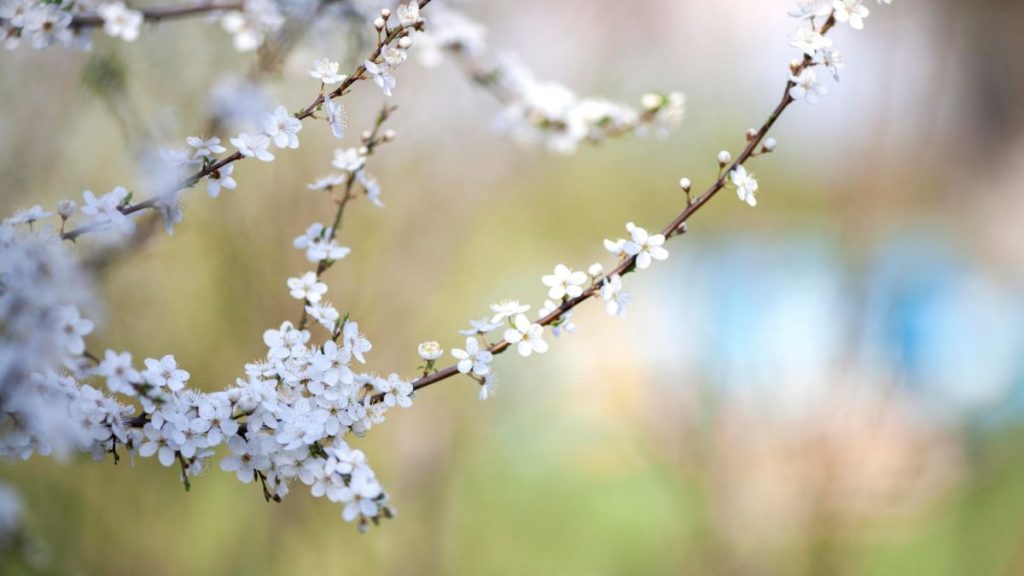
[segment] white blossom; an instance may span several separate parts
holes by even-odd
[[[190,373],[179,368],[173,355],[165,355],[159,360],[148,358],[144,360],[146,368],[141,375],[146,382],[150,385],[159,388],[166,388],[175,392],[182,390],[190,378]]]
[[[428,341],[418,344],[418,354],[423,360],[430,361],[436,360],[443,356],[444,350],[438,342],[434,341]]]
[[[489,306],[494,314],[490,320],[491,324],[498,324],[509,318],[513,318],[526,312],[530,309],[529,305],[520,304],[518,300],[503,300],[500,302]]]
[[[543,339],[544,327],[539,324],[535,324],[530,321],[525,314],[518,314],[515,318],[513,326],[505,331],[504,336],[505,340],[511,345],[515,345],[518,352],[522,357],[527,357],[534,353],[545,353],[548,349],[548,345]]]
[[[463,374],[467,374],[472,373],[479,376],[486,376],[490,371],[490,364],[493,359],[492,353],[488,350],[481,347],[477,338],[473,337],[467,337],[466,342],[465,349],[452,349],[451,355],[458,360],[457,367],[458,371]]]
[[[207,180],[207,189],[208,195],[212,198],[218,197],[222,189],[226,189],[233,190],[237,188],[237,183],[232,176],[234,168],[234,164],[228,164],[210,173]]]
[[[625,316],[627,306],[632,300],[630,292],[623,287],[621,275],[615,274],[603,282],[600,292],[602,299],[605,303],[605,310],[611,316]]]
[[[469,320],[470,327],[467,329],[460,330],[460,334],[467,336],[483,335],[491,332],[502,326],[501,322],[491,322],[489,317],[485,317],[478,319]]]
[[[748,173],[744,166],[739,166],[729,174],[732,184],[736,187],[738,198],[753,207],[757,204],[756,196],[759,186],[758,182],[752,173]]]
[[[310,76],[321,81],[324,85],[331,85],[339,83],[345,80],[346,75],[339,73],[339,63],[325,58],[314,61],[312,69],[310,71]]]
[[[314,305],[319,302],[328,289],[327,285],[321,282],[315,272],[309,271],[300,277],[288,279],[287,284],[290,290],[290,295],[294,298],[300,300],[304,300]]]
[[[631,240],[625,242],[622,247],[623,252],[631,256],[636,256],[636,267],[641,270],[648,268],[654,260],[664,260],[668,258],[668,252],[663,246],[666,238],[660,234],[651,235],[643,228],[633,226],[631,230]]]
[[[863,5],[862,0],[833,0],[832,5],[834,18],[841,23],[847,23],[856,30],[862,30],[864,27],[864,20],[870,13],[869,9]]]
[[[81,209],[82,214],[91,219],[93,224],[103,227],[110,225],[123,234],[131,234],[135,228],[134,221],[127,215],[121,212],[119,208],[129,194],[124,187],[116,187],[109,193],[105,194],[98,198],[89,190],[83,192],[84,203]]]
[[[273,113],[264,117],[263,125],[266,135],[270,137],[278,148],[289,148],[294,149],[299,147],[299,142],[297,134],[302,128],[302,122],[291,114],[284,105],[276,107]]]
[[[268,149],[271,141],[269,136],[262,134],[253,135],[243,132],[236,137],[230,139],[231,144],[235,146],[242,155],[248,157],[254,157],[261,161],[268,162],[272,161],[276,158]]]
[[[140,27],[144,18],[143,13],[137,10],[130,9],[121,1],[107,3],[101,4],[96,9],[97,13],[104,21],[103,29],[108,36],[122,39],[128,42],[138,39]]]
[[[814,104],[818,102],[819,97],[827,93],[827,87],[819,82],[816,72],[810,68],[806,68],[800,72],[799,76],[791,76],[790,79],[793,85],[789,92],[790,96],[795,100],[805,100],[809,103]]]
[[[573,270],[562,264],[555,266],[554,274],[542,276],[542,280],[543,284],[549,287],[548,297],[554,299],[559,300],[563,298],[576,298],[582,295],[584,285],[588,282],[588,277],[586,273]]]
[[[364,62],[364,67],[371,77],[373,81],[382,91],[384,95],[390,97],[396,84],[396,81],[393,75],[391,75],[388,65],[384,64],[378,64],[368,60]]]

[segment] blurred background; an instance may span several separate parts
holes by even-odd
[[[94,464],[87,459],[1,464],[0,475],[22,492],[33,545],[28,558],[0,561],[0,573],[103,574],[751,574],[1024,574],[1024,195],[1022,3],[995,1],[898,2],[873,11],[862,34],[841,27],[834,35],[849,68],[818,106],[794,105],[778,125],[779,151],[748,165],[762,181],[758,208],[750,209],[726,191],[690,222],[690,233],[670,244],[671,259],[626,281],[635,298],[628,319],[608,318],[596,304],[579,309],[577,334],[561,336],[541,358],[500,357],[497,395],[482,403],[468,379],[434,386],[356,446],[366,451],[400,515],[364,536],[341,521],[339,508],[297,489],[283,504],[265,504],[258,490],[217,471],[195,480],[191,493],[155,461]],[[384,211],[360,201],[347,214],[341,238],[354,252],[328,273],[331,301],[352,315],[375,343],[370,366],[413,375],[416,343],[435,338],[449,349],[462,343],[456,332],[498,299],[515,297],[540,307],[545,290],[538,279],[560,261],[581,268],[606,257],[600,240],[622,236],[625,220],[659,230],[685,202],[676,184],[685,175],[701,190],[716,178],[718,150],[740,151],[745,129],[759,125],[780,97],[791,50],[789,1],[697,0],[524,0],[513,3],[472,2],[466,13],[488,25],[491,48],[517,52],[539,77],[563,82],[579,93],[634,103],[647,90],[682,90],[689,96],[687,121],[665,140],[628,138],[561,158],[512,143],[489,128],[499,106],[451,64],[430,70],[409,63],[398,73],[396,139],[368,165],[383,187]],[[174,352],[199,387],[212,391],[233,383],[245,363],[264,353],[261,333],[298,313],[284,282],[308,267],[291,242],[309,223],[330,218],[330,201],[304,185],[329,171],[335,143],[325,125],[307,125],[299,152],[282,151],[274,164],[243,163],[235,173],[240,188],[212,201],[199,191],[187,196],[184,221],[170,238],[160,235],[106,267],[100,281],[110,306],[92,348],[128,349],[138,359]],[[150,28],[131,46],[97,35],[92,52],[18,50],[0,58],[0,209],[4,212],[145,180],[137,157],[143,141],[179,145],[207,122],[211,87],[247,75],[256,58],[235,53],[227,36],[202,19]],[[311,99],[310,61],[325,56],[358,63],[361,43],[329,29],[302,39],[278,68],[264,73],[271,98],[294,109]],[[347,103],[352,145],[383,102],[375,87],[359,84]]]

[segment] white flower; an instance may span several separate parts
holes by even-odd
[[[333,135],[339,140],[344,137],[345,129],[344,108],[342,104],[338,102],[334,102],[329,96],[325,96],[325,104],[324,109],[326,114],[326,118],[331,128]]]
[[[412,401],[411,397],[414,391],[412,384],[403,380],[396,374],[392,374],[386,379],[376,379],[375,384],[378,391],[384,394],[384,405],[391,407],[397,405],[404,408],[412,407]]]
[[[97,374],[106,378],[108,388],[113,392],[131,396],[135,396],[135,390],[133,384],[138,383],[140,375],[132,366],[132,355],[128,352],[118,353],[108,349],[105,353],[105,357],[96,370]]]
[[[139,35],[139,30],[144,18],[143,13],[136,10],[128,9],[122,1],[100,4],[96,10],[98,15],[103,19],[104,23],[103,27],[106,34],[111,37],[119,37],[125,41],[131,42],[137,39]]]
[[[630,292],[623,287],[621,276],[617,274],[605,280],[601,288],[601,296],[605,303],[605,308],[607,313],[612,316],[625,316],[627,306],[632,300]]]
[[[494,372],[491,372],[484,377],[483,382],[478,393],[478,399],[482,401],[486,400],[494,394],[494,389],[497,383],[497,378]]]
[[[382,51],[381,56],[389,70],[394,70],[406,61],[408,56],[406,51],[392,46]]]
[[[333,174],[320,178],[306,186],[310,190],[316,191],[328,189],[344,184],[347,180],[347,176],[340,174]]]
[[[413,26],[420,21],[419,10],[419,4],[414,0],[406,4],[399,5],[397,9],[397,14],[400,24],[404,27]]]
[[[228,446],[233,454],[223,459],[220,464],[221,469],[225,471],[234,471],[238,480],[247,484],[254,480],[255,471],[268,469],[271,463],[269,457],[264,454],[261,448],[262,437],[252,432],[248,441],[239,436],[232,436],[228,441]]]
[[[482,319],[469,320],[470,328],[466,329],[460,330],[460,334],[467,336],[474,336],[480,334],[486,334],[502,326],[500,323],[492,323],[488,317],[483,317]]]
[[[356,173],[356,178],[363,187],[367,198],[373,205],[383,209],[384,205],[380,197],[381,193],[381,188],[377,180],[367,174],[364,169]]]
[[[315,304],[321,300],[323,295],[327,292],[328,288],[326,284],[320,282],[315,272],[310,271],[306,273],[301,277],[288,279],[287,284],[290,290],[290,295],[295,299],[307,301],[312,304]]]
[[[75,213],[77,209],[77,205],[73,200],[64,199],[57,203],[57,212],[61,219],[66,220],[72,217]]]
[[[311,262],[318,262],[326,260],[336,261],[345,257],[351,252],[348,247],[339,246],[334,240],[327,240],[326,235],[329,230],[320,223],[313,223],[304,234],[295,238],[294,243],[295,248],[306,251],[307,260]]]
[[[467,374],[471,373],[481,376],[487,375],[490,371],[489,365],[493,359],[492,353],[488,350],[481,348],[478,339],[469,336],[466,340],[466,345],[465,349],[452,349],[451,354],[458,360],[457,367],[458,371],[463,374]]]
[[[847,23],[856,30],[862,30],[864,27],[864,19],[868,16],[870,12],[868,8],[862,4],[862,0],[833,0],[832,5],[834,18],[841,23]]]
[[[829,0],[797,0],[796,5],[789,13],[790,16],[802,19],[808,19],[816,17],[823,17],[828,15],[831,11]]]
[[[396,84],[396,80],[390,73],[388,66],[384,64],[380,65],[368,60],[364,62],[364,67],[371,76],[375,84],[381,89],[385,96],[390,97]]]
[[[833,47],[828,47],[820,51],[815,59],[815,63],[825,66],[829,71],[837,82],[839,81],[839,75],[845,68],[845,59],[839,50]]]
[[[744,166],[739,166],[729,174],[732,184],[736,187],[738,196],[741,200],[753,207],[757,204],[756,197],[756,193],[759,188],[758,182],[752,173],[748,173]]]
[[[832,40],[824,36],[814,29],[808,26],[801,26],[795,33],[790,45],[800,49],[808,56],[815,57],[819,51],[832,46]]]
[[[174,226],[182,221],[183,215],[180,205],[180,196],[183,190],[170,190],[158,196],[155,208],[158,210],[161,215],[165,228],[167,235],[173,235]]]
[[[141,457],[149,457],[157,453],[158,460],[164,467],[168,467],[174,464],[176,458],[177,444],[171,439],[164,435],[162,431],[151,423],[147,423],[143,428],[144,437],[146,441],[139,446],[138,452]],[[167,426],[173,426],[170,424],[164,424]]]
[[[80,355],[84,353],[85,349],[84,337],[91,333],[95,326],[91,320],[81,317],[77,307],[69,305],[61,307],[58,311],[58,320],[60,327],[60,332],[64,347],[70,353],[76,355]]]
[[[380,512],[379,506],[376,501],[383,493],[381,486],[368,470],[364,468],[359,468],[353,472],[348,487],[342,491],[340,500],[346,503],[341,517],[347,522],[351,522],[360,517],[376,518]]]
[[[120,211],[119,207],[128,196],[128,191],[122,187],[116,187],[110,192],[97,199],[91,191],[83,191],[84,204],[81,210],[82,214],[90,218],[95,225],[102,226],[109,224],[119,231],[125,234],[131,234],[135,227],[134,222],[131,218]]]
[[[645,229],[635,226],[630,230],[632,239],[624,244],[622,248],[625,253],[631,256],[636,256],[636,267],[642,270],[648,268],[654,260],[662,261],[668,258],[668,251],[662,246],[665,242],[665,237],[660,234],[650,235]]]
[[[148,384],[158,388],[167,388],[172,391],[179,391],[183,389],[190,377],[189,372],[178,368],[176,361],[173,355],[165,355],[159,360],[149,358],[145,359],[146,370],[142,371],[142,376]]]
[[[263,126],[266,134],[271,137],[275,145],[279,148],[289,148],[294,149],[299,147],[299,142],[297,134],[302,128],[302,122],[288,112],[286,106],[280,105],[275,109],[273,113],[264,117]]]
[[[588,280],[587,274],[580,271],[575,271],[562,264],[555,266],[554,274],[542,276],[542,283],[550,288],[548,294],[549,298],[559,300],[566,297],[571,298],[579,297],[583,292],[583,287]]]
[[[809,104],[814,104],[818,102],[820,96],[827,93],[827,87],[821,84],[818,80],[817,75],[813,69],[806,68],[797,76],[791,76],[790,81],[794,84],[789,93],[794,100],[806,100]]]
[[[263,32],[257,27],[257,23],[245,13],[238,11],[233,11],[225,14],[221,19],[221,26],[227,32],[233,35],[233,43],[236,50],[240,52],[247,52],[252,51],[259,47],[263,40]]]
[[[222,189],[226,189],[233,190],[237,188],[237,183],[232,176],[234,167],[234,164],[228,164],[210,173],[207,182],[207,189],[208,195],[212,198],[216,198]]]
[[[551,330],[555,337],[560,337],[563,332],[570,334],[578,332],[578,328],[572,320],[574,312],[570,310],[561,314],[556,322],[551,324]],[[557,303],[551,300],[546,300],[543,307],[538,312],[538,318],[542,319],[558,310],[559,306]]]
[[[358,324],[353,321],[346,321],[343,328],[343,340],[346,348],[350,349],[351,353],[356,359],[365,364],[365,357],[362,355],[372,349],[372,344],[364,335],[359,332]]]
[[[606,250],[614,255],[619,256],[623,256],[625,253],[623,248],[627,240],[619,239],[614,241],[605,238],[604,242],[604,246]]]
[[[544,353],[548,350],[548,345],[543,339],[544,326],[530,322],[525,314],[518,314],[515,318],[514,323],[514,327],[506,330],[504,334],[505,340],[510,344],[515,345],[519,354],[524,357],[530,356],[533,352]]]
[[[511,318],[529,311],[530,305],[521,305],[518,300],[504,300],[496,304],[492,304],[490,307],[494,314],[489,321],[493,324],[498,324],[502,322],[507,318]]]
[[[366,159],[359,152],[358,148],[349,148],[347,149],[336,149],[334,155],[334,159],[331,164],[340,170],[349,173],[355,173],[359,171],[364,167]]]
[[[29,208],[20,210],[10,217],[4,220],[3,223],[9,225],[31,224],[39,220],[52,216],[52,213],[44,211],[41,206],[36,205]]]
[[[319,302],[319,303],[308,305],[305,309],[308,314],[327,329],[333,332],[336,329],[340,314],[336,308],[329,304]]]
[[[254,157],[262,161],[267,162],[273,161],[275,157],[268,149],[270,142],[270,138],[263,134],[253,135],[243,132],[236,137],[230,139],[231,144],[235,146],[242,155],[248,157]]]
[[[347,76],[343,74],[339,74],[339,63],[326,58],[313,61],[313,67],[310,71],[310,76],[321,81],[324,85],[331,85],[342,82]]]
[[[212,137],[208,139],[204,139],[196,136],[191,136],[186,138],[186,143],[194,149],[192,156],[195,159],[209,158],[225,152],[226,148],[221,143],[220,137]]]
[[[427,341],[419,344],[418,347],[418,354],[423,360],[432,361],[439,359],[444,354],[444,350],[437,341]]]

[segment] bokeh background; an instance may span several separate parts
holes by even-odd
[[[607,318],[598,305],[580,309],[578,334],[561,337],[545,357],[498,359],[501,383],[494,398],[480,403],[471,381],[451,381],[430,389],[356,446],[366,451],[400,514],[365,536],[341,521],[339,508],[297,491],[281,505],[267,505],[257,490],[217,471],[196,480],[190,493],[154,461],[93,464],[86,459],[2,464],[0,475],[21,490],[34,543],[29,559],[4,559],[0,573],[103,574],[818,574],[1024,574],[1024,195],[1024,136],[1021,4],[1002,0],[911,2],[874,9],[863,34],[840,28],[835,37],[850,66],[819,106],[797,105],[780,121],[778,153],[750,164],[761,180],[760,205],[751,210],[726,192],[691,222],[689,235],[672,243],[670,260],[627,280],[636,300],[626,320]],[[355,251],[328,275],[333,303],[350,312],[375,343],[371,367],[413,375],[417,342],[437,338],[448,349],[460,342],[456,331],[502,297],[543,303],[541,276],[561,261],[581,268],[605,256],[600,240],[621,235],[625,220],[660,229],[684,202],[675,182],[688,175],[701,189],[716,177],[715,154],[723,148],[739,151],[745,129],[759,124],[777,101],[790,59],[788,1],[674,0],[524,0],[512,3],[475,2],[466,11],[489,27],[492,48],[517,52],[541,77],[560,80],[581,94],[635,102],[646,90],[685,90],[689,99],[687,121],[667,139],[627,139],[559,158],[509,142],[489,129],[498,105],[450,64],[434,70],[409,64],[400,71],[393,126],[400,136],[369,164],[383,186],[386,210],[359,203],[348,213],[341,239]],[[327,171],[335,144],[325,125],[305,128],[300,149],[269,165],[246,162],[235,173],[240,188],[212,201],[199,191],[187,198],[185,220],[171,239],[160,235],[106,267],[100,280],[109,305],[103,328],[89,347],[129,349],[138,358],[174,352],[202,389],[229,386],[262,351],[261,332],[297,315],[284,283],[308,266],[290,240],[332,210],[327,199],[304,186]],[[23,50],[0,57],[0,207],[3,211],[144,181],[138,153],[149,141],[177,144],[207,122],[210,87],[251,71],[255,58],[237,54],[215,26],[200,20],[158,26],[129,46],[98,36],[92,53]],[[340,32],[306,36],[277,69],[262,73],[273,98],[297,109],[316,90],[304,72],[315,57],[359,60],[359,42]],[[352,144],[382,103],[379,91],[361,84],[347,101]]]

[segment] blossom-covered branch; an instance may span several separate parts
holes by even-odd
[[[627,227],[632,236],[631,240],[609,244],[610,250],[620,253],[621,259],[613,269],[605,274],[594,273],[603,269],[599,263],[592,266],[588,275],[578,274],[575,286],[580,286],[589,276],[590,285],[573,297],[566,296],[557,306],[544,312],[535,325],[546,327],[566,322],[573,309],[593,297],[600,297],[612,304],[615,314],[620,314],[623,307],[616,299],[622,297],[621,277],[648,266],[641,263],[638,267],[638,258],[647,258],[649,262],[651,252],[662,254],[661,244],[666,240],[685,232],[688,220],[732,181],[736,186],[741,199],[751,202],[757,189],[757,183],[745,169],[744,164],[756,155],[773,152],[775,145],[774,140],[766,141],[768,133],[782,114],[791,104],[813,92],[807,90],[811,68],[821,63],[815,59],[818,54],[805,54],[802,60],[791,66],[791,74],[786,83],[781,101],[759,129],[748,132],[746,145],[734,161],[726,151],[719,156],[720,175],[707,190],[695,198],[691,196],[691,181],[684,178],[680,184],[687,197],[685,209],[663,228],[660,235],[651,236],[646,231],[631,224]],[[422,377],[413,382],[413,389],[419,390],[467,371],[456,364]],[[513,335],[512,341],[505,339],[486,348],[490,355],[501,355],[522,338]],[[823,40],[836,23],[836,15],[829,11],[827,20],[813,33]],[[482,336],[489,332],[486,321],[478,324],[477,333]],[[518,313],[527,311],[528,307],[513,307],[515,314],[506,314],[504,318],[514,318]],[[491,329],[497,328],[497,323],[491,323]],[[526,333],[529,329],[517,331]],[[501,305],[496,305],[496,313]]]
[[[368,434],[394,407],[410,408],[417,391],[460,373],[480,383],[480,397],[488,398],[494,386],[493,358],[513,347],[523,357],[548,352],[547,329],[557,336],[577,331],[571,317],[576,306],[599,295],[610,315],[623,316],[632,299],[622,278],[669,257],[665,241],[685,232],[687,220],[729,185],[743,202],[756,206],[759,183],[745,167],[751,159],[774,151],[776,143],[768,134],[783,112],[797,100],[815,101],[826,92],[816,73],[823,69],[838,77],[845,63],[826,35],[840,22],[860,30],[869,11],[860,0],[802,0],[793,15],[803,22],[790,43],[804,55],[789,66],[783,98],[760,128],[747,132],[747,144],[735,158],[724,150],[718,157],[718,176],[705,192],[693,198],[690,179],[680,180],[686,206],[657,235],[629,222],[629,238],[603,242],[618,259],[607,273],[600,262],[582,272],[561,264],[541,279],[549,298],[531,322],[530,306],[511,299],[492,305],[490,316],[471,322],[464,347],[450,350],[457,364],[438,371],[434,366],[445,354],[439,342],[421,343],[416,379],[403,378],[397,370],[386,376],[358,370],[373,346],[354,320],[323,300],[328,289],[320,276],[350,251],[337,242],[344,211],[358,183],[371,201],[380,206],[379,187],[365,171],[366,158],[394,135],[381,129],[393,109],[387,105],[356,147],[336,151],[333,164],[340,172],[314,182],[311,189],[342,192],[331,226],[316,222],[293,242],[315,269],[287,282],[291,296],[302,303],[305,311],[298,325],[287,321],[263,334],[266,356],[245,366],[244,377],[225,390],[209,393],[187,388],[191,375],[179,366],[173,355],[146,359],[138,369],[130,353],[107,350],[101,355],[87,353],[85,341],[96,327],[86,313],[93,301],[86,275],[62,239],[75,239],[83,230],[62,231],[76,207],[67,200],[56,207],[62,230],[56,234],[41,224],[53,216],[37,206],[15,214],[0,225],[0,454],[18,458],[80,450],[116,461],[124,449],[178,469],[184,486],[209,466],[219,445],[231,451],[218,465],[245,483],[256,483],[267,500],[281,501],[297,482],[308,486],[311,494],[341,504],[343,518],[364,528],[392,515],[389,498],[363,454],[349,445],[347,437]],[[374,53],[350,76],[340,76],[336,62],[318,60],[310,74],[321,81],[321,95],[308,107],[292,115],[281,106],[265,119],[262,132],[232,138],[237,152],[217,160],[226,150],[217,139],[190,138],[191,152],[181,155],[182,162],[203,166],[177,189],[195,185],[204,177],[211,196],[234,187],[233,163],[245,157],[274,160],[269,147],[296,148],[302,121],[322,111],[336,137],[344,136],[337,99],[358,79],[371,78],[387,96],[396,84],[390,72],[404,60],[412,29],[420,27],[419,10],[428,0],[398,8],[398,26],[389,26],[390,9],[373,22],[379,38]],[[130,213],[159,207],[169,225],[177,221],[177,192],[133,205],[122,188],[98,199],[89,192],[81,212],[92,220],[92,227],[131,231]],[[326,332],[314,340],[310,319]],[[490,343],[489,334],[503,328],[501,341]]]
[[[506,54],[498,58],[489,57],[486,44],[486,28],[454,10],[440,4],[434,9],[430,29],[417,35],[420,61],[427,66],[436,66],[443,58],[443,53],[450,54],[470,79],[497,99],[504,106],[496,122],[498,129],[525,143],[541,145],[552,151],[564,154],[572,153],[583,143],[598,143],[627,134],[642,134],[653,132],[663,136],[682,121],[686,99],[680,92],[650,93],[641,97],[641,110],[605,99],[581,98],[560,83],[539,81],[515,55]]]
[[[220,2],[200,2],[189,4],[144,8],[136,10],[144,22],[157,22],[213,13],[231,11],[242,11],[246,4],[242,1],[222,1]],[[75,15],[71,22],[71,28],[84,28],[102,26],[111,19],[109,9],[105,16],[101,13]]]
[[[226,151],[218,138],[208,140],[196,139],[189,144],[196,150],[190,155],[182,155],[176,163],[185,167],[198,163],[202,165],[199,170],[172,185],[165,191],[143,201],[132,203],[128,191],[120,187],[98,199],[89,192],[85,200],[91,209],[87,214],[97,220],[92,224],[62,232],[61,237],[72,242],[84,234],[116,225],[123,231],[130,232],[133,228],[127,216],[148,209],[159,209],[170,227],[181,219],[178,198],[183,191],[193,187],[206,177],[214,183],[231,176],[234,163],[249,157],[270,163],[276,157],[268,150],[272,142],[281,148],[297,148],[301,122],[322,111],[337,138],[343,137],[343,107],[333,99],[344,96],[357,81],[372,79],[389,98],[396,84],[392,72],[407,59],[406,50],[411,46],[410,31],[424,26],[418,12],[432,0],[420,0],[407,6],[416,6],[416,15],[401,19],[397,26],[390,27],[383,17],[373,23],[378,33],[376,48],[350,75],[338,74],[338,64],[327,59],[316,62],[311,75],[321,80],[321,91],[309,105],[297,113],[289,114],[284,106],[280,106],[264,121],[264,132],[253,135],[243,132],[231,140],[237,151],[218,160],[214,154]],[[325,86],[340,84],[337,88],[326,92]]]

